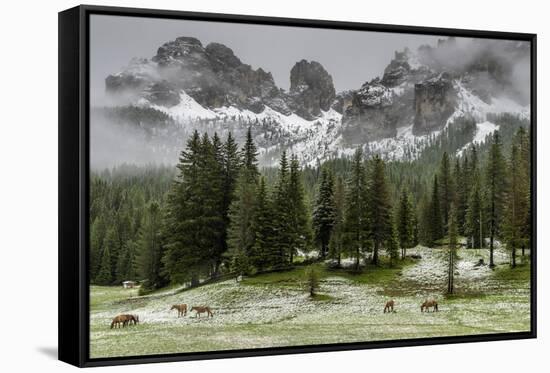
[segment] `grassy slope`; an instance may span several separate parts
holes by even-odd
[[[107,287],[91,287],[91,357],[98,357],[234,349],[424,337],[491,333],[511,331],[524,331],[529,329],[529,264],[523,264],[512,270],[507,265],[507,255],[498,251],[496,258],[499,265],[495,271],[474,265],[480,257],[488,258],[485,252],[461,250],[456,279],[457,295],[445,296],[445,250],[416,249],[423,257],[419,261],[408,260],[395,268],[367,268],[363,274],[354,275],[342,270],[336,271],[328,270],[317,263],[321,276],[321,293],[311,300],[303,287],[303,268],[281,273],[272,273],[246,278],[240,283],[231,280],[181,292],[171,289],[140,298],[135,290]],[[214,319],[196,318],[194,314],[178,319],[175,311],[169,312],[170,304],[185,303],[189,305],[208,305],[214,309]],[[121,312],[138,313],[143,323],[128,328],[111,330],[108,326],[111,318]],[[436,297],[440,303],[440,313],[420,313],[419,305],[427,297]],[[396,303],[396,313],[382,314],[384,302],[391,297]]]

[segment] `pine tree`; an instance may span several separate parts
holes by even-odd
[[[385,172],[385,165],[382,159],[377,154],[371,161],[371,168],[368,189],[366,198],[370,229],[370,236],[374,244],[372,263],[377,265],[379,261],[379,250],[384,241],[388,240],[391,235],[392,224],[390,195]]]
[[[105,240],[106,231],[107,229],[104,218],[102,214],[98,213],[91,226],[90,241],[90,261],[89,270],[90,280],[93,280],[97,275],[101,267],[101,263],[103,248],[103,244]]]
[[[242,150],[243,158],[243,166],[252,173],[250,175],[256,178],[259,176],[258,165],[257,159],[258,153],[257,148],[253,140],[251,129],[250,126],[247,131],[246,140]]]
[[[456,216],[459,235],[465,235],[467,205],[470,192],[470,183],[468,169],[469,171],[469,163],[467,153],[463,158],[462,165],[460,162],[458,158],[457,158],[454,170],[454,178],[457,184],[456,192],[455,196],[456,200]]]
[[[392,222],[391,227],[391,232],[387,242],[386,247],[387,253],[390,259],[390,267],[392,267],[399,256],[399,247],[400,245],[398,231],[396,224]]]
[[[158,203],[152,201],[149,205],[144,216],[144,221],[141,227],[138,237],[138,251],[137,264],[140,277],[145,280],[142,286],[145,290],[161,288],[166,282],[162,275],[162,263],[163,249],[161,239],[161,225],[162,221],[160,207]]]
[[[456,211],[453,204],[451,204],[449,212],[448,233],[449,240],[449,244],[448,275],[448,286],[447,291],[450,295],[454,293],[454,273],[456,269],[456,251],[458,240],[458,231],[456,215]]]
[[[432,245],[433,245],[444,236],[443,221],[441,216],[440,199],[439,187],[438,178],[435,174],[432,191],[432,196],[430,206],[430,214],[429,218],[430,230],[430,238]]]
[[[313,214],[313,224],[315,232],[315,239],[321,246],[320,257],[325,258],[328,251],[328,246],[334,224],[335,216],[335,207],[333,191],[334,184],[332,175],[326,166],[321,172],[321,181],[319,186],[317,198]]]
[[[470,245],[475,248],[482,248],[482,226],[483,222],[482,209],[482,201],[480,187],[477,181],[472,188],[468,203],[468,207],[466,215],[466,228],[465,232],[467,235]]]
[[[224,184],[225,171],[224,173],[222,143],[216,132],[213,136],[211,141],[206,133],[202,137],[199,178],[202,189],[202,205],[203,213],[200,217],[203,243],[203,250],[207,252],[205,260],[203,263],[208,265],[208,271],[210,276],[214,277],[218,275],[220,265],[226,248],[226,244],[225,240],[226,236],[226,218],[224,208],[224,199],[225,195]]]
[[[222,198],[222,210],[223,224],[221,241],[223,246],[221,250],[225,253],[228,249],[228,240],[227,233],[229,229],[230,221],[230,208],[235,196],[235,192],[241,166],[242,160],[239,153],[238,146],[231,133],[229,131],[226,141],[223,145],[222,152],[223,187]],[[256,164],[253,160],[251,163]]]
[[[515,136],[514,141],[518,147],[519,157],[521,166],[519,170],[527,181],[523,187],[525,191],[528,209],[524,223],[522,225],[522,235],[524,238],[521,246],[522,256],[525,256],[525,246],[531,246],[531,205],[530,201],[531,197],[531,166],[530,168],[531,151],[530,140],[528,132],[522,127],[520,127]]]
[[[109,229],[105,238],[99,271],[95,279],[95,283],[102,285],[112,285],[113,280],[112,257],[110,253],[112,246],[116,244],[116,241],[114,240],[115,234],[113,229]]]
[[[202,230],[205,224],[202,218],[205,214],[204,209],[204,193],[203,184],[204,180],[201,172],[204,166],[204,154],[199,133],[195,131],[187,143],[186,149],[181,153],[178,165],[179,174],[168,197],[165,229],[166,254],[164,260],[167,273],[173,282],[182,282],[190,280],[193,284],[197,284],[205,269],[204,260],[207,260],[208,248],[205,248],[204,234]]]
[[[274,238],[273,242],[274,252],[274,260],[276,257],[276,267],[283,267],[288,264],[288,259],[290,256],[293,237],[291,222],[291,207],[288,193],[289,189],[289,168],[287,156],[284,150],[281,155],[278,173],[278,177],[274,194]]]
[[[274,230],[273,223],[273,210],[266,187],[265,178],[261,177],[258,189],[256,201],[256,207],[253,224],[253,229],[255,233],[255,239],[250,258],[251,264],[260,272],[277,264],[279,259],[273,249]]]
[[[500,231],[503,215],[506,186],[505,162],[502,153],[499,132],[495,131],[492,138],[492,142],[489,150],[487,167],[486,172],[486,177],[487,203],[486,214],[489,225],[489,235],[490,241],[489,245],[490,253],[490,267],[494,267],[494,259],[493,255],[494,249],[494,240],[496,236],[500,235]]]
[[[447,152],[444,152],[441,160],[439,172],[439,183],[440,201],[441,213],[443,221],[443,228],[445,234],[447,230],[450,208],[450,206],[454,199],[454,183],[452,178],[449,157]]]
[[[255,212],[257,204],[256,195],[257,191],[256,176],[252,169],[247,168],[243,168],[240,173],[236,187],[235,198],[231,205],[229,214],[230,220],[228,235],[228,242],[229,250],[228,255],[232,257],[240,254],[251,255],[253,246],[255,242],[255,233],[254,224]]]
[[[509,164],[510,183],[508,189],[508,199],[506,208],[504,229],[506,245],[510,252],[511,258],[511,266],[516,267],[516,253],[518,248],[522,247],[526,239],[525,230],[525,223],[528,219],[529,207],[529,200],[528,182],[525,177],[526,172],[522,164],[521,153],[518,144],[513,143]]]
[[[362,252],[366,246],[368,238],[369,229],[366,213],[367,208],[366,197],[366,184],[365,171],[363,161],[363,151],[358,147],[354,155],[351,167],[349,180],[348,180],[345,206],[344,223],[344,236],[345,244],[349,252],[350,256],[355,258],[355,270],[359,269],[360,260]]]
[[[310,224],[301,177],[301,173],[298,159],[296,155],[291,156],[289,179],[287,193],[289,205],[290,230],[289,262],[293,264],[293,258],[297,250],[304,251],[308,249],[311,238],[311,231]]]
[[[329,246],[329,257],[332,259],[336,259],[339,268],[341,264],[341,258],[344,247],[344,224],[345,202],[346,191],[344,182],[342,177],[338,177],[335,184],[333,197],[334,203],[334,223],[330,237]]]
[[[399,246],[401,247],[401,256],[403,260],[406,256],[406,249],[412,247],[414,243],[414,235],[415,213],[408,193],[405,188],[403,188],[398,208],[397,217],[397,230]]]

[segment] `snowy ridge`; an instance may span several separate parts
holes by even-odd
[[[154,108],[171,116],[184,129],[190,121],[204,120],[219,123],[207,128],[219,131],[235,131],[235,120],[247,123],[252,126],[262,126],[263,136],[258,135],[259,151],[265,165],[273,166],[278,163],[280,151],[284,149],[297,155],[301,162],[310,166],[315,166],[328,159],[352,156],[357,147],[345,143],[341,133],[342,115],[333,109],[322,111],[320,116],[313,120],[307,120],[294,113],[286,115],[267,106],[259,113],[231,106],[212,109],[204,107],[182,90],[180,94],[180,103],[172,107],[151,104],[146,98],[141,98],[136,105]],[[483,143],[488,135],[492,133],[500,127],[486,120],[488,113],[514,113],[523,118],[529,118],[529,107],[521,105],[507,98],[492,98],[491,103],[486,103],[470,91],[460,82],[456,80],[453,82],[458,97],[456,110],[447,120],[445,127],[449,126],[458,118],[465,116],[473,117],[477,123],[476,132],[472,141],[456,152],[459,156],[473,143],[478,144]],[[435,131],[425,135],[415,136],[413,132],[413,124],[398,128],[396,136],[365,143],[361,146],[366,154],[380,154],[385,160],[413,160],[419,157],[431,138],[438,137],[441,131]],[[391,104],[393,96],[402,94],[408,83],[404,83],[399,86],[389,89],[381,86],[367,87],[374,91],[378,104]],[[262,140],[273,136],[275,132],[284,140],[274,144]]]

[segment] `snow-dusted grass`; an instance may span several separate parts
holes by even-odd
[[[91,287],[91,356],[96,357],[203,351],[314,344],[508,332],[529,330],[529,264],[520,264],[518,268],[509,269],[507,254],[498,247],[496,254],[497,269],[492,270],[485,266],[475,266],[481,257],[488,263],[488,250],[459,250],[459,259],[456,273],[456,295],[445,297],[447,249],[431,249],[419,247],[408,251],[408,255],[419,254],[423,259],[408,259],[394,268],[369,266],[360,274],[352,274],[344,270],[329,270],[317,263],[321,276],[320,296],[309,298],[303,284],[305,267],[300,267],[291,271],[249,277],[238,283],[234,279],[183,291],[172,289],[143,297],[137,296],[137,291],[113,287]],[[214,318],[198,317],[193,313],[178,319],[176,311],[169,311],[171,304],[209,305],[214,311]],[[109,324],[112,317],[120,313],[139,314],[141,324],[123,329],[110,329]],[[420,305],[426,297],[436,297],[440,304],[440,313],[420,313]],[[396,313],[382,314],[384,303],[389,299],[395,299]]]

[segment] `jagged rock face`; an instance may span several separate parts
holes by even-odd
[[[144,97],[150,102],[154,104],[163,106],[170,107],[177,105],[180,101],[180,96],[178,91],[172,84],[165,80],[159,82],[151,84],[144,92]]]
[[[428,133],[432,131],[439,130],[444,126],[447,120],[455,110],[456,100],[456,93],[450,80],[448,75],[444,74],[441,76],[415,85],[414,92],[414,106],[415,112],[413,132],[415,135]]]
[[[333,103],[335,98],[335,91],[331,75],[325,70],[321,64],[315,61],[309,62],[305,60],[301,60],[295,64],[290,73],[290,94],[294,101],[296,113],[304,118],[311,120],[317,117],[321,114],[321,110],[328,111]]]
[[[345,91],[344,91],[337,94],[333,103],[331,107],[336,111],[341,114],[343,114],[347,109],[349,107],[353,104],[353,101],[354,91],[349,90]]]
[[[175,40],[166,43],[159,48],[156,55],[152,59],[158,68],[158,76],[148,75],[140,76],[133,73],[134,69],[106,77],[106,87],[108,91],[135,90],[143,90],[143,94],[147,99],[151,98],[153,103],[175,105],[179,102],[178,91],[183,90],[200,104],[205,107],[214,108],[225,106],[234,106],[258,113],[262,111],[267,103],[281,112],[289,113],[288,100],[275,84],[271,74],[261,69],[255,70],[249,65],[242,63],[229,47],[218,43],[212,43],[204,47],[198,39],[191,37],[180,37]],[[143,60],[143,64],[150,62]]]
[[[350,144],[363,144],[367,142],[387,137],[394,137],[399,119],[394,102],[393,93],[377,79],[366,83],[357,91],[353,92],[352,96],[351,103],[344,111],[342,121],[342,134],[346,142]]]

